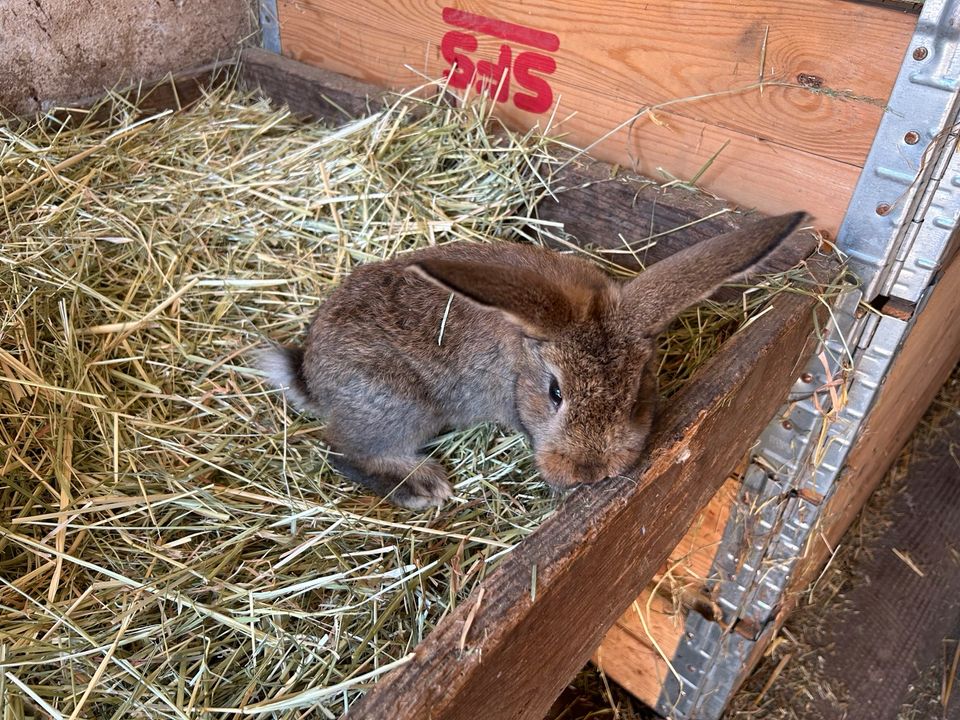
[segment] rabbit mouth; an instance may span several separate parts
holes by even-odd
[[[548,450],[538,454],[537,463],[544,481],[548,484],[557,488],[568,489],[583,484],[593,484],[615,474],[604,459],[586,460],[575,458],[561,451]]]

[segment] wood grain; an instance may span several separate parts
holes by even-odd
[[[815,214],[827,229],[835,232],[872,139],[915,22],[914,16],[883,7],[823,0],[795,3],[761,0],[738,4],[736,12],[717,0],[683,0],[639,6],[620,0],[596,3],[541,0],[517,5],[502,0],[470,4],[469,10],[556,33],[561,41],[551,82],[559,98],[558,119],[577,113],[556,126],[574,142],[586,146],[629,118],[640,108],[680,98],[744,88],[757,81],[765,36],[764,78],[821,85],[816,93],[807,87],[769,87],[674,105],[657,113],[657,123],[647,119],[612,135],[594,149],[598,157],[658,178],[660,168],[681,179],[691,179],[729,139],[729,144],[699,181],[708,189],[743,205],[771,213],[803,207]],[[439,54],[440,39],[449,28],[441,19],[442,0],[419,3],[348,3],[343,0],[280,0],[283,51],[293,57],[378,84],[406,87],[421,81],[417,73],[438,77],[447,64]],[[519,126],[543,123],[545,116],[526,114],[508,103],[501,106],[504,115]],[[495,58],[501,43],[498,39],[480,37],[475,57]]]
[[[556,198],[547,197],[538,205],[537,214],[541,220],[559,224],[577,245],[623,251],[624,244],[647,248],[635,257],[630,254],[609,255],[612,261],[632,270],[651,264],[697,242],[738,228],[748,219],[743,213],[732,211],[730,204],[705,194],[678,187],[661,187],[642,177],[583,156],[570,162],[551,182]],[[379,87],[259,49],[247,49],[242,53],[240,77],[245,87],[258,89],[277,104],[285,104],[295,111],[331,123],[342,122],[346,116],[358,116],[377,104],[384,93]]]
[[[576,490],[541,528],[521,544],[482,585],[483,593],[464,603],[415,650],[415,659],[386,676],[350,711],[351,720],[372,718],[470,720],[480,717],[540,720],[564,685],[588,659],[604,634],[666,559],[777,406],[809,350],[814,304],[809,297],[787,296],[750,331],[734,337],[726,351],[713,359],[672,403],[653,436],[651,456],[634,479],[622,478]],[[746,402],[755,410],[746,418],[737,409]],[[537,580],[535,597],[530,589],[535,567]]]
[[[651,583],[608,631],[592,660],[611,678],[640,700],[651,706],[655,706],[661,693],[663,679],[669,670],[663,656],[673,659],[681,639],[685,617],[694,605],[705,608],[711,601],[702,592],[704,580],[709,573],[741,483],[737,476],[730,476],[696,519]],[[661,583],[657,593],[652,592],[668,570],[675,581]],[[638,608],[643,615],[642,620],[638,615]]]
[[[665,598],[659,595],[652,595],[648,587],[636,600],[636,609],[632,605],[606,634],[602,643],[591,659],[605,674],[647,705],[654,707],[661,693],[663,682],[669,670],[664,657],[673,659],[682,636],[685,614],[680,612]],[[646,629],[638,616],[637,607],[642,614]],[[660,652],[654,645],[655,640]]]

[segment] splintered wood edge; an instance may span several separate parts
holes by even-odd
[[[813,346],[812,330],[816,299],[805,295],[784,296],[752,329],[734,337],[673,401],[661,418],[648,459],[634,478],[618,478],[574,491],[557,512],[519,546],[482,585],[483,594],[475,593],[417,647],[413,661],[387,675],[349,711],[350,720],[443,718],[447,720],[471,720],[477,717],[540,720],[564,685],[590,657],[606,631],[653,576],[782,401]],[[816,257],[809,263],[818,279],[825,281],[836,270],[833,262]]]

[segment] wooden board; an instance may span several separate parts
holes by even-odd
[[[397,87],[418,84],[424,74],[438,78],[454,56],[465,71],[479,69],[499,79],[508,66],[513,87],[502,95],[499,111],[517,125],[545,124],[555,110],[557,126],[575,143],[587,146],[626,122],[642,108],[702,95],[711,97],[671,104],[610,135],[595,147],[596,156],[660,178],[660,168],[681,179],[692,179],[722,147],[722,152],[699,179],[708,190],[767,213],[806,207],[828,231],[837,228],[872,139],[915,22],[915,16],[887,7],[823,0],[795,3],[761,0],[738,5],[735,12],[718,0],[685,0],[640,6],[620,0],[593,3],[538,0],[520,5],[500,0],[465,5],[435,0],[424,3],[349,3],[344,0],[279,0],[282,50],[292,57],[368,81]],[[760,68],[767,86],[759,93]]]
[[[651,583],[608,631],[593,658],[594,663],[637,698],[652,707],[656,706],[668,668],[667,661],[675,657],[684,629],[684,622],[687,612],[700,612],[711,618],[719,617],[719,612],[703,588],[741,485],[740,477],[730,476],[696,519]],[[662,578],[669,572],[673,582]]]
[[[953,450],[960,441],[960,418],[951,412],[932,442],[913,441],[908,470],[883,517],[891,524],[883,533],[868,539],[856,561],[855,576],[870,580],[850,587],[844,594],[844,607],[832,611],[817,634],[824,644],[818,669],[831,682],[842,702],[838,705],[820,697],[813,703],[823,718],[831,718],[843,712],[846,720],[896,720],[921,670],[940,663],[944,653],[943,638],[955,638],[960,626],[960,468]],[[954,710],[960,714],[960,698],[955,694]]]
[[[583,157],[568,165],[553,182],[557,198],[545,198],[536,210],[541,220],[560,225],[581,245],[622,251],[625,243],[646,249],[636,257],[630,253],[611,255],[612,260],[635,271],[640,264],[649,265],[701,240],[738,228],[746,219],[740,212],[732,212],[729,204],[705,194],[678,187],[662,188],[637,175],[618,171],[607,164]],[[243,52],[240,77],[243,84],[300,113],[334,123],[358,116],[377,105],[383,94],[378,87],[258,49],[248,49]]]

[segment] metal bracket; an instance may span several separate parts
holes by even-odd
[[[864,296],[868,301],[881,294],[917,302],[938,268],[939,261],[960,217],[960,160],[953,153],[957,143],[960,108],[960,45],[956,23],[960,13],[960,0],[926,0],[871,149],[859,179],[837,239],[840,246],[850,257],[850,269],[862,280]]]
[[[280,29],[277,5],[276,0],[259,0],[259,19],[261,34],[261,43],[263,48],[279,54],[281,52]]]

